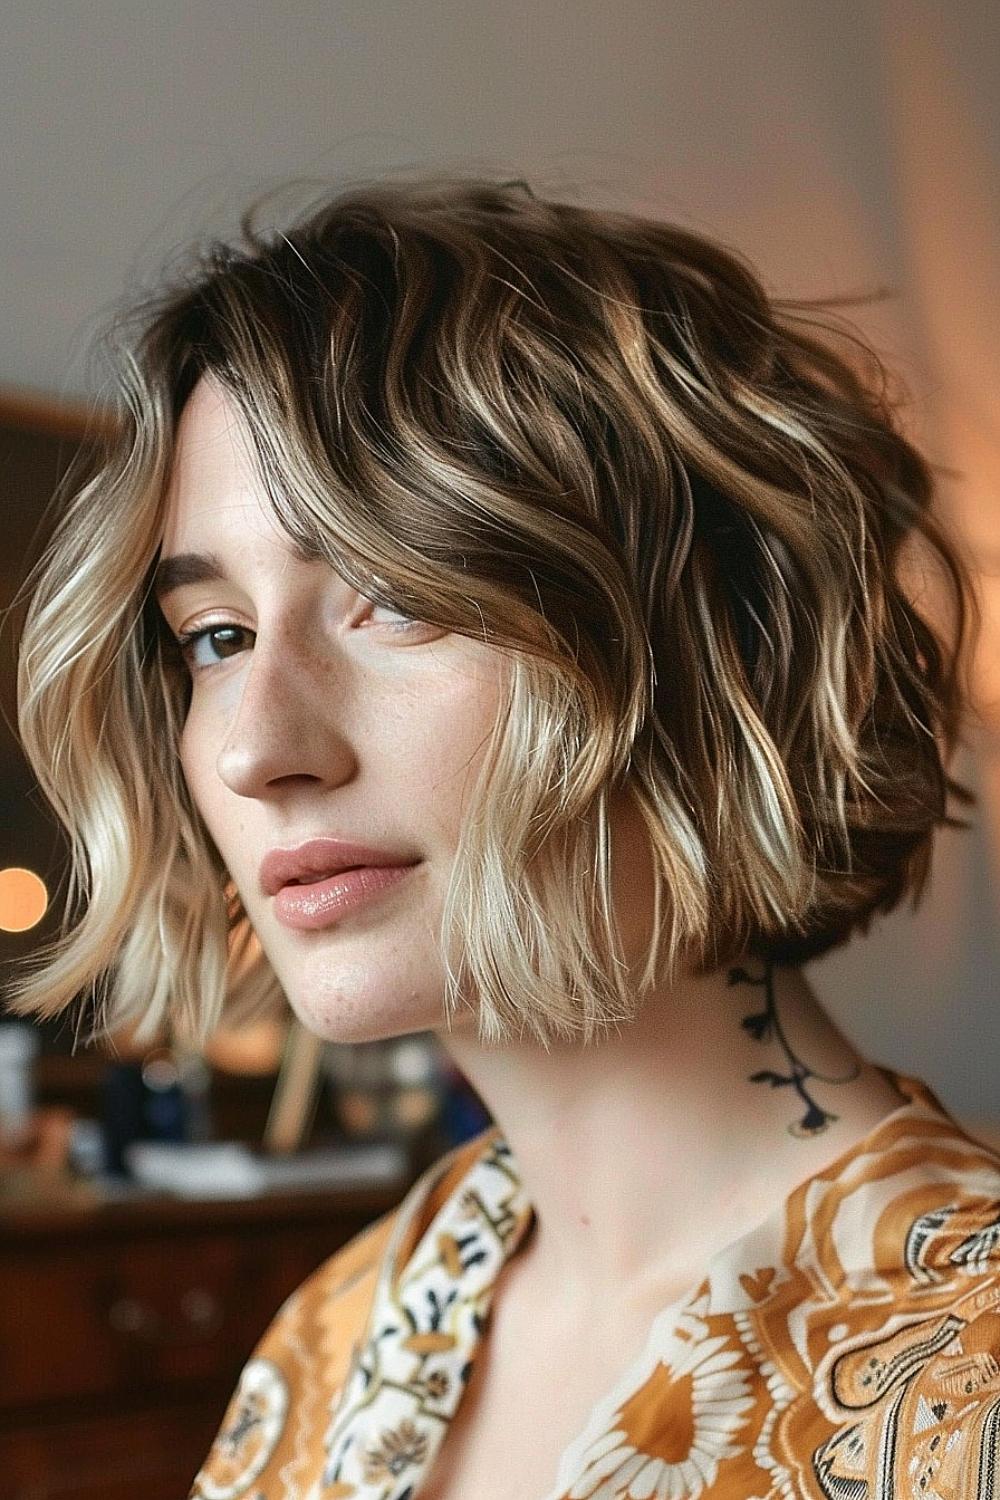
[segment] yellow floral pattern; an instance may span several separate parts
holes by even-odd
[[[763,1225],[715,1258],[692,1295],[656,1316],[643,1352],[593,1410],[584,1430],[564,1453],[547,1500],[991,1500],[1000,1500],[1000,1161],[963,1135],[922,1086],[898,1081],[909,1100],[860,1144],[798,1189]],[[439,1164],[392,1217],[376,1225],[320,1269],[281,1312],[249,1365],[191,1498],[201,1500],[416,1500],[465,1388],[486,1324],[496,1279],[532,1221],[509,1147],[493,1132]]]

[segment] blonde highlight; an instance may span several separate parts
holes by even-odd
[[[961,567],[933,521],[931,477],[870,380],[800,315],[772,304],[742,262],[710,242],[670,226],[535,199],[521,187],[477,183],[368,188],[332,199],[288,230],[211,250],[188,280],[142,311],[139,333],[121,359],[124,433],[102,472],[70,507],[37,582],[21,658],[22,735],[43,787],[71,835],[75,875],[68,932],[20,993],[23,1007],[52,1012],[96,986],[109,1025],[175,1017],[206,1031],[228,996],[263,1004],[276,990],[265,961],[250,963],[248,921],[184,788],[176,755],[185,694],[147,597],[177,420],[198,379],[216,379],[239,405],[278,520],[297,545],[364,590],[437,625],[485,640],[510,658],[509,698],[464,830],[441,933],[453,1006],[475,1005],[485,1036],[591,1034],[625,1017],[644,983],[680,962],[713,968],[755,950],[792,963],[824,950],[922,886],[934,830],[948,820],[946,755],[958,732],[966,599]],[[618,947],[610,893],[609,798],[631,797],[650,839],[660,920],[640,975],[629,975]],[[916,538],[951,597],[951,640],[920,615],[902,582],[904,555]]]

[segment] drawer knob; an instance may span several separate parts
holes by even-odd
[[[180,1299],[180,1309],[184,1318],[191,1326],[200,1330],[218,1327],[222,1320],[222,1308],[218,1298],[205,1288],[195,1287],[184,1292]]]
[[[195,1286],[181,1293],[168,1317],[154,1307],[134,1297],[123,1296],[111,1303],[108,1312],[108,1321],[115,1333],[130,1339],[163,1345],[188,1342],[210,1336],[217,1332],[224,1320],[224,1310],[221,1300],[206,1288]]]
[[[155,1309],[132,1297],[122,1297],[112,1303],[108,1312],[109,1323],[116,1333],[151,1336],[159,1325],[159,1316]]]

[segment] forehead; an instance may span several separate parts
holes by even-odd
[[[261,477],[252,455],[252,443],[245,423],[233,400],[211,379],[204,377],[197,383],[181,414],[166,494],[162,550],[165,556],[187,548],[186,539],[210,526],[223,533],[252,521],[256,529],[262,524],[277,537],[277,528]]]

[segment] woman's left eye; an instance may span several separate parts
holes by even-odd
[[[430,624],[408,613],[398,605],[366,599],[363,603],[363,611],[355,622],[364,627],[377,627],[382,633],[382,638],[401,645],[424,644],[436,639],[445,633],[440,627]]]
[[[396,603],[362,595],[359,600],[360,610],[356,619],[358,624],[390,627],[394,630],[406,631],[425,628],[423,623]]]
[[[415,619],[397,607],[391,605],[372,602],[367,614],[368,622],[376,624],[386,624],[403,627],[416,624]]]
[[[212,625],[180,635],[178,642],[184,661],[192,672],[212,667],[247,650],[252,650],[256,633],[246,627],[234,624]]]

